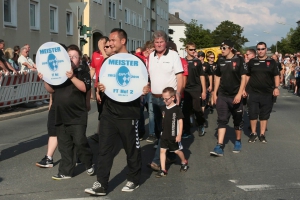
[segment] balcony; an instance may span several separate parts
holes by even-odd
[[[152,12],[151,15],[151,19],[155,21],[156,19],[156,13],[153,9],[151,12]]]

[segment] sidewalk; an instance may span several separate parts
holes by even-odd
[[[48,110],[48,108],[49,104],[43,104],[32,108],[19,106],[15,109],[11,111],[3,111],[1,108],[2,112],[0,112],[0,121],[2,121],[10,119],[19,117],[36,113],[41,112]]]

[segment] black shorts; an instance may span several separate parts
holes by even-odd
[[[182,144],[180,143],[182,142],[175,142],[175,140],[161,139],[161,148],[166,149],[167,149],[171,152],[174,152],[178,150],[182,150],[183,148]]]
[[[55,111],[54,109],[50,109],[48,113],[48,120],[47,125],[48,135],[51,136],[57,136],[56,132],[55,119]]]
[[[251,120],[255,120],[259,118],[261,120],[268,120],[273,107],[273,98],[274,98],[272,94],[266,95],[264,94],[252,93],[248,95],[248,107],[249,119]]]

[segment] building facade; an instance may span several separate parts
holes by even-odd
[[[97,44],[98,41],[101,36],[109,36],[110,31],[114,28],[121,28],[125,30],[128,36],[127,49],[130,51],[134,50],[138,47],[143,46],[146,41],[151,40],[153,31],[158,30],[164,30],[166,33],[168,29],[168,20],[169,0],[98,0],[83,0],[88,3],[84,11],[83,18],[83,24],[92,28],[92,37],[87,39],[88,44],[84,45],[83,52],[89,55],[91,55],[93,51],[98,49]]]
[[[171,30],[171,33],[169,35],[177,46],[177,48],[178,52],[181,57],[185,57],[186,55],[185,48],[183,42],[180,42],[180,38],[185,38],[185,36],[184,32],[186,28],[185,25],[186,23],[182,20],[179,17],[179,12],[175,12],[175,14],[169,14],[169,30]]]
[[[81,0],[63,0],[65,1],[57,0],[1,0],[0,8],[2,12],[0,16],[0,31],[1,33],[0,38],[5,41],[6,48],[9,47],[13,48],[16,44],[21,47],[29,43],[31,47],[30,57],[34,58],[38,49],[43,43],[51,41],[66,44],[77,44],[78,39],[77,30],[77,25],[75,24],[74,15],[69,5],[69,2],[78,2]]]

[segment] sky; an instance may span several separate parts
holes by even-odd
[[[174,14],[179,11],[179,17],[187,23],[189,23],[192,19],[196,19],[199,24],[203,24],[203,28],[213,30],[223,21],[228,20],[244,28],[243,36],[247,37],[250,42],[244,43],[246,47],[251,46],[255,46],[258,42],[262,41],[266,42],[268,47],[285,37],[290,30],[290,28],[296,28],[297,24],[296,22],[300,20],[300,0],[169,0],[169,13]]]

